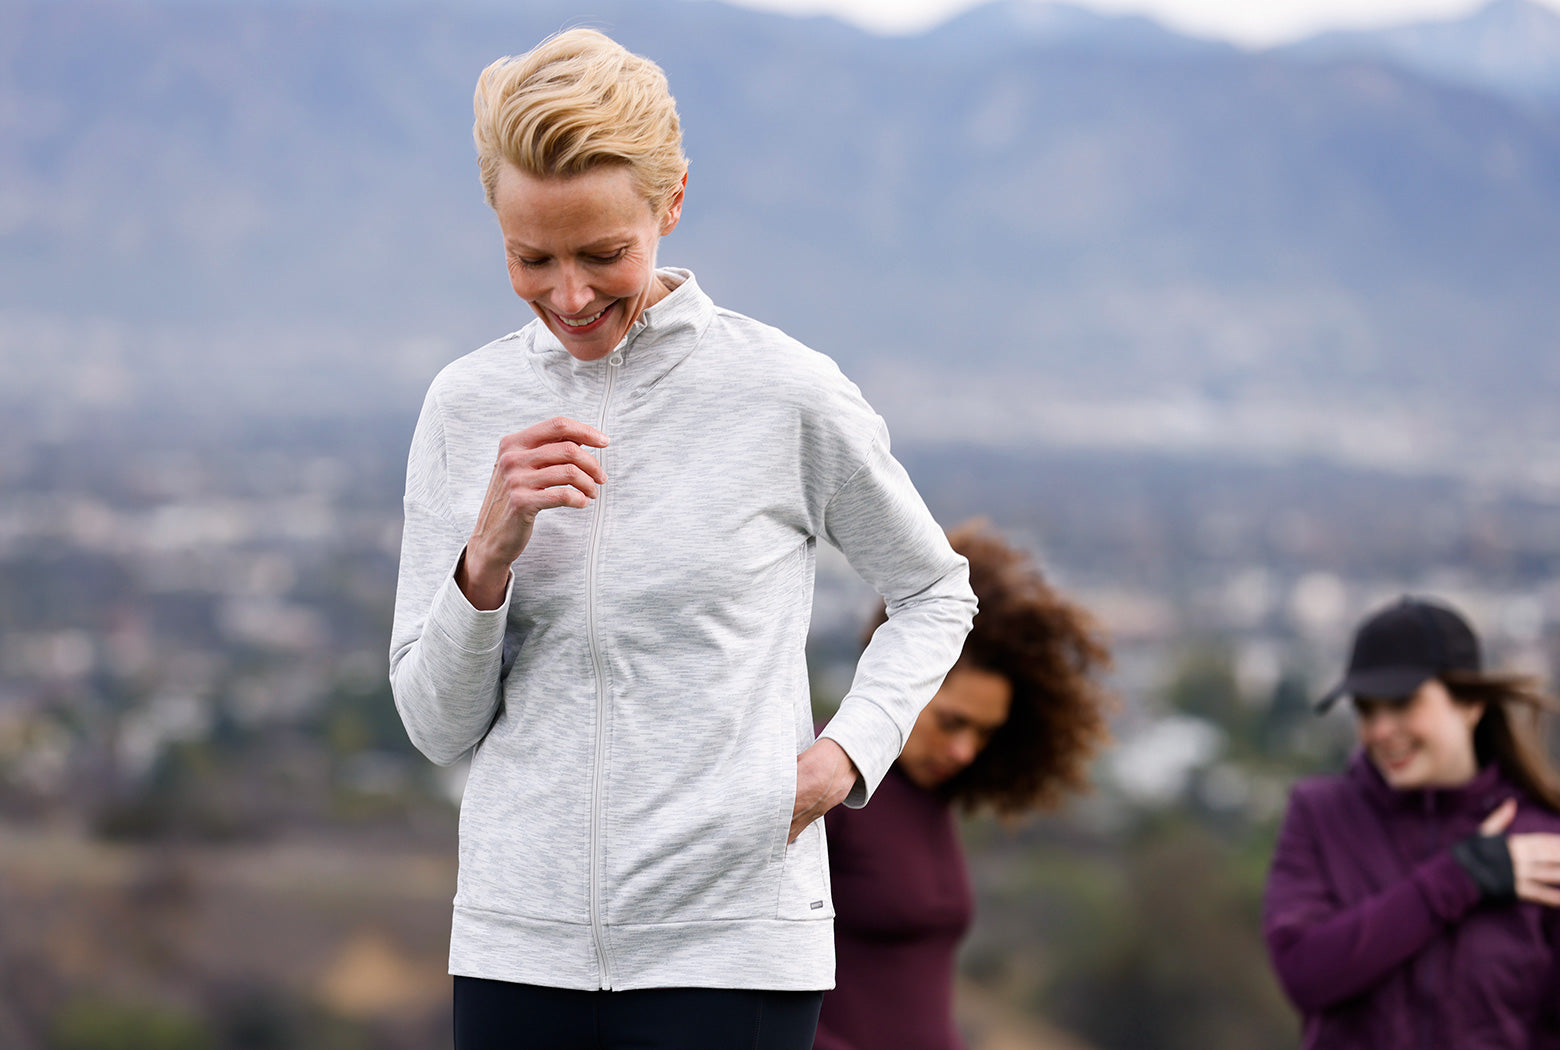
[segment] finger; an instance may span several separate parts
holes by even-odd
[[[484,515],[483,527],[492,530],[510,528],[514,522],[524,523],[534,520],[542,511],[564,507],[583,509],[591,505],[594,498],[575,485],[561,479],[552,485],[540,484],[528,485],[507,491],[502,499],[497,502],[492,513]]]
[[[592,500],[599,496],[598,482],[575,464],[563,464],[538,470],[530,474],[522,484],[518,484],[513,491],[515,501],[523,501],[528,491],[542,491],[562,487],[573,488]]]
[[[599,458],[587,451],[585,446],[575,442],[561,442],[542,446],[532,451],[530,457],[532,463],[537,467],[565,463],[573,464],[590,475],[599,483],[607,480]]]
[[[1514,860],[1513,867],[1518,876],[1553,885],[1560,885],[1560,864],[1548,862],[1518,862]]]
[[[1491,836],[1501,834],[1511,823],[1517,813],[1517,804],[1515,799],[1507,799],[1483,821],[1480,827],[1480,834],[1484,836]]]
[[[1510,835],[1509,840],[1519,843],[1518,849],[1537,860],[1560,860],[1560,836],[1544,834],[1529,833]]]
[[[499,491],[486,502],[479,519],[479,528],[490,532],[512,528],[516,523],[527,524],[541,511],[561,507],[584,508],[590,506],[598,493],[594,481],[571,467],[558,467],[546,472],[531,473],[524,480],[502,484]]]
[[[1516,887],[1517,895],[1520,899],[1537,903],[1550,907],[1560,907],[1560,887],[1553,886],[1535,882],[1519,880]]]
[[[1535,857],[1530,850],[1512,849],[1512,867],[1525,875],[1530,875],[1534,878],[1543,878],[1549,882],[1554,882],[1554,878],[1560,875],[1560,862],[1551,857]]]
[[[593,497],[571,484],[558,484],[535,490],[523,501],[517,501],[517,510],[522,502],[536,512],[563,507],[583,509],[591,505]]]
[[[1560,836],[1541,834],[1520,834],[1507,837],[1507,843],[1515,865],[1521,865],[1525,868],[1544,870],[1560,870]]]
[[[513,438],[530,447],[561,441],[573,442],[597,448],[605,447],[609,442],[607,437],[595,428],[567,417],[559,416],[530,426],[505,439]]]
[[[572,464],[592,477],[598,484],[605,482],[606,476],[599,460],[578,443],[570,442],[558,442],[530,448],[516,446],[504,449],[498,457],[496,469],[506,477],[530,471],[563,464]]]

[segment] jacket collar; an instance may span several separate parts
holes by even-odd
[[[1469,783],[1457,787],[1398,790],[1389,786],[1363,749],[1358,749],[1351,759],[1348,775],[1378,807],[1389,810],[1409,810],[1446,816],[1461,813],[1483,817],[1513,793],[1513,789],[1496,763],[1491,763],[1482,768]]]
[[[713,302],[699,287],[692,272],[681,268],[658,268],[657,273],[674,287],[664,298],[641,313],[611,357],[588,362],[575,359],[539,318],[516,334],[530,334],[529,357],[544,382],[564,394],[593,391],[604,385],[608,368],[619,368],[619,383],[633,396],[653,386],[697,347],[715,311]],[[612,357],[621,357],[621,365],[608,364]]]

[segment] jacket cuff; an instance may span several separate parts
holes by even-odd
[[[1480,889],[1474,880],[1456,859],[1451,850],[1446,850],[1414,870],[1412,877],[1432,912],[1442,921],[1451,922],[1459,920],[1480,900]]]
[[[820,735],[834,740],[848,755],[858,770],[858,778],[844,801],[845,806],[855,809],[865,806],[889,768],[901,752],[904,742],[896,723],[888,714],[871,702],[863,699],[853,699],[848,696]]]
[[[502,646],[513,587],[512,574],[501,605],[493,610],[477,610],[455,582],[455,573],[465,552],[463,548],[436,593],[430,610],[428,623],[458,648],[471,654],[486,654]]]
[[[1492,900],[1511,900],[1516,898],[1515,872],[1506,837],[1502,835],[1474,835],[1453,845],[1451,854],[1475,882],[1484,898]]]

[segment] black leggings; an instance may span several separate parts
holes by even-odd
[[[813,1042],[823,993],[687,988],[616,991],[578,991],[459,976],[454,977],[454,1050],[809,1050]]]

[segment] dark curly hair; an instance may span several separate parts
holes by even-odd
[[[970,562],[970,581],[980,606],[958,664],[1005,675],[1013,687],[1010,715],[971,764],[939,788],[942,795],[968,812],[987,806],[1000,815],[1013,815],[1029,809],[1054,809],[1070,793],[1088,788],[1088,761],[1109,738],[1106,717],[1114,701],[1096,678],[1112,662],[1104,634],[1087,611],[1054,591],[1029,557],[1004,541],[987,521],[975,518],[948,531],[951,545]]]

